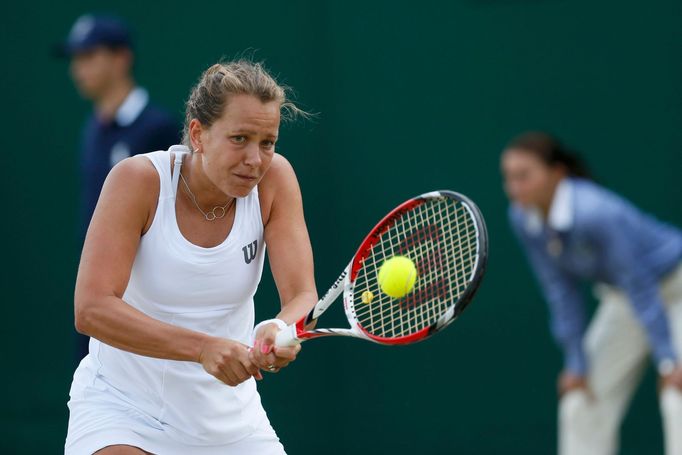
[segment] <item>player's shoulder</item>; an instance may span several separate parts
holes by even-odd
[[[283,156],[277,153],[275,153],[269,168],[262,180],[260,186],[267,189],[283,189],[288,186],[296,183],[296,177],[294,169],[290,162]]]
[[[299,204],[301,198],[299,185],[292,165],[286,158],[279,154],[275,153],[272,161],[268,170],[259,184],[258,189],[263,218],[266,224],[272,209],[275,205],[284,207],[288,207],[292,204]]]
[[[158,183],[158,174],[151,160],[144,155],[136,155],[127,158],[116,164],[111,170],[107,179],[115,181],[128,187],[147,189],[156,182]]]
[[[104,210],[114,207],[124,207],[123,212],[126,218],[133,220],[137,219],[142,223],[140,227],[146,232],[150,215],[154,213],[154,208],[158,200],[161,186],[159,176],[152,162],[144,155],[135,155],[119,162],[110,171],[104,183],[99,199],[98,206],[101,202]]]
[[[293,173],[294,171],[292,164],[282,155],[278,153],[274,153],[273,158],[271,165],[271,169],[273,169],[277,172]]]

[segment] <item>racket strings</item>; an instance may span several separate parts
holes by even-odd
[[[407,212],[385,231],[367,253],[355,281],[354,292],[354,312],[359,325],[372,336],[392,338],[408,336],[436,323],[441,316],[458,301],[471,282],[477,261],[478,245],[478,234],[474,218],[468,208],[459,201],[447,197],[427,199],[423,204]],[[396,255],[404,255],[416,264],[418,276],[413,289],[404,298],[395,299],[383,293],[377,280],[377,273],[384,261]],[[370,304],[362,303],[361,296],[364,291],[370,291],[374,297]]]

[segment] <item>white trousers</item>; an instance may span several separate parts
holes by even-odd
[[[650,348],[643,328],[638,321],[626,296],[617,290],[609,287],[602,287],[597,291],[600,303],[587,331],[584,342],[589,368],[587,380],[593,396],[589,398],[582,390],[574,391],[564,395],[559,404],[559,455],[615,455],[619,448],[619,429],[631,398],[649,362]],[[666,455],[682,455],[682,391],[668,387],[660,393],[660,405],[663,422]],[[682,356],[682,265],[661,283],[661,293],[666,305],[672,335],[677,353]]]

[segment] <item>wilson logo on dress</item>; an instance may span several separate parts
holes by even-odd
[[[254,241],[247,245],[242,248],[242,249],[244,256],[245,263],[248,264],[255,258],[257,251],[258,246],[257,245],[257,240],[254,240]]]

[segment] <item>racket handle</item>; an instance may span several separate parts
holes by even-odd
[[[276,336],[275,345],[279,347],[287,347],[294,346],[300,344],[301,340],[298,339],[296,335],[297,335],[296,324],[287,327],[278,332]]]

